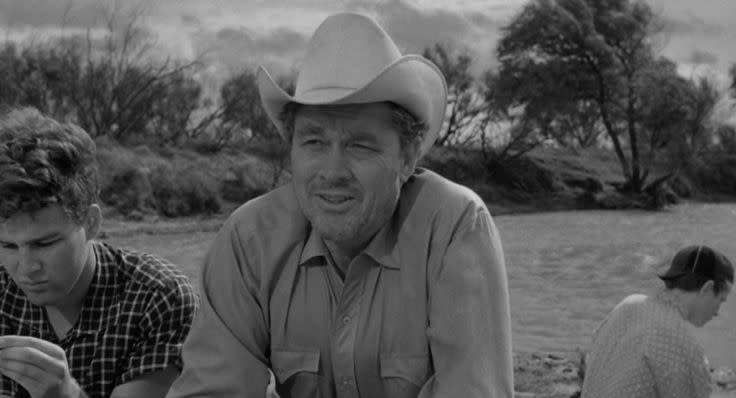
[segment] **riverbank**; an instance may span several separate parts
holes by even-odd
[[[501,163],[490,160],[474,149],[434,148],[418,164],[472,189],[484,199],[494,215],[521,214],[539,212],[588,209],[651,209],[680,200],[736,202],[736,155],[712,156],[711,162],[679,173],[655,195],[623,195],[617,189],[623,181],[617,159],[610,152],[599,149],[575,150],[547,148],[538,148],[514,160]],[[290,176],[287,164],[266,149],[227,148],[215,153],[203,153],[181,148],[153,148],[143,145],[131,148],[100,139],[98,159],[100,166],[101,196],[108,209],[106,216],[149,222],[161,219],[204,215],[208,218],[225,216],[242,203],[288,181]],[[664,175],[668,170],[662,165],[652,171],[650,181]]]

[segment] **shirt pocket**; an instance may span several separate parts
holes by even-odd
[[[430,359],[428,354],[381,354],[380,359],[380,373],[384,388],[384,395],[397,398],[410,397],[416,397],[423,386],[429,378],[431,374]]]
[[[276,392],[283,397],[297,396],[302,397],[319,397],[320,386],[319,365],[320,354],[319,350],[297,350],[282,348],[273,348],[271,354],[271,365],[276,381]]]

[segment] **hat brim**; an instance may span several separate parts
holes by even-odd
[[[442,74],[435,65],[418,55],[405,55],[388,66],[362,87],[352,88],[327,88],[308,92],[300,95],[291,96],[280,87],[264,67],[260,66],[257,75],[257,83],[263,107],[281,136],[285,138],[284,127],[279,117],[284,106],[291,102],[307,105],[333,105],[356,104],[389,101],[401,106],[407,110],[420,120],[426,123],[428,128],[420,145],[420,157],[427,153],[437,138],[445,118],[447,99],[447,86]]]

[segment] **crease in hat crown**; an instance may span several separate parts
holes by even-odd
[[[389,101],[401,106],[429,126],[420,145],[420,157],[427,153],[439,134],[444,121],[447,102],[447,85],[443,74],[435,64],[420,55],[402,55],[391,37],[373,18],[358,13],[344,12],[328,16],[315,31],[310,40],[299,68],[294,95],[289,95],[273,79],[263,65],[258,68],[257,83],[263,107],[282,137],[287,138],[280,117],[281,110],[289,101],[307,105],[339,105]]]
[[[318,101],[322,98],[330,98],[342,93],[346,95],[366,85],[387,67],[403,56],[386,31],[371,19],[360,14],[350,13],[341,13],[327,17],[314,33],[306,52],[306,56],[302,62],[294,96],[309,101]],[[348,63],[329,62],[325,63],[324,60],[335,60],[344,58]]]

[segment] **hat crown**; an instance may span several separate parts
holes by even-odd
[[[374,19],[360,14],[350,13],[340,13],[329,17],[319,26],[313,35],[301,65],[295,88],[295,96],[307,99],[311,97],[330,93],[350,92],[365,85],[378,75],[388,66],[400,58],[401,54],[395,43],[385,31]]]

